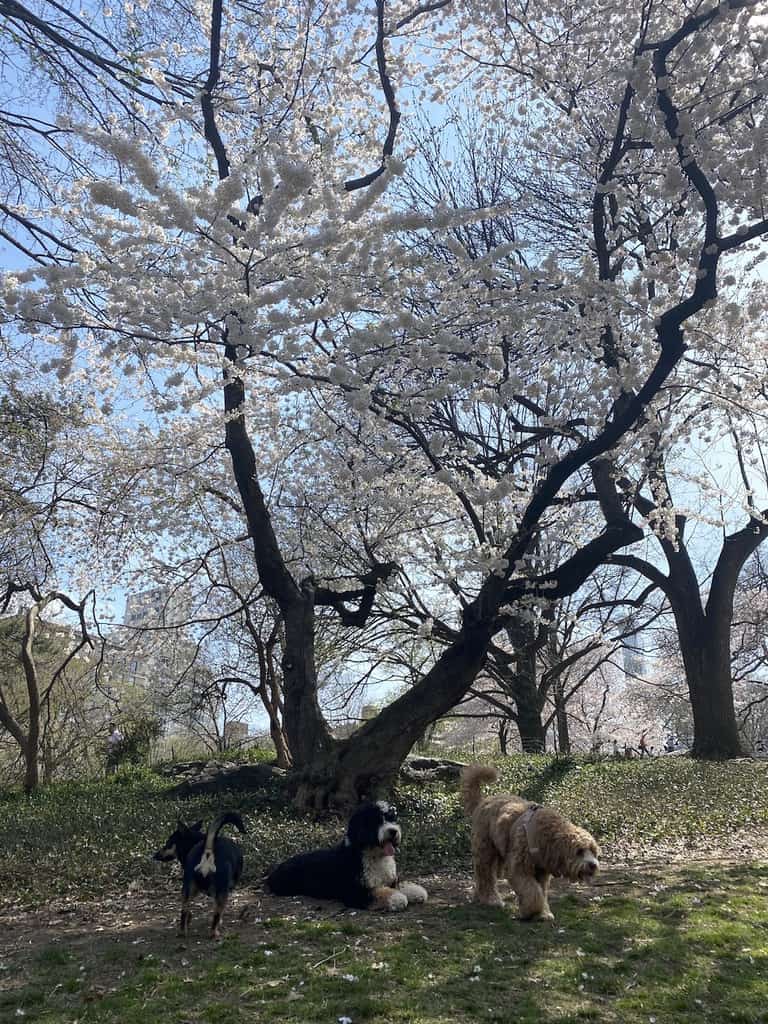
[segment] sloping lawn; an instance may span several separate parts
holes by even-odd
[[[339,821],[312,822],[293,813],[277,790],[237,800],[250,830],[244,845],[248,872],[226,921],[224,942],[212,945],[205,936],[209,908],[200,899],[189,944],[175,938],[180,880],[148,857],[172,829],[176,815],[206,818],[233,800],[169,802],[157,777],[118,776],[106,782],[54,787],[27,801],[8,793],[0,801],[0,1021],[216,1024],[251,1022],[386,1024],[462,1024],[480,1021],[528,1022],[768,1023],[768,780],[765,763],[705,765],[674,757],[642,762],[568,762],[519,756],[503,762],[504,786],[557,806],[593,831],[603,846],[605,869],[596,887],[558,885],[553,900],[555,925],[519,923],[509,908],[479,908],[470,903],[468,835],[454,787],[407,787],[397,794],[405,836],[402,865],[405,876],[427,883],[432,899],[397,916],[357,913],[298,900],[277,900],[260,890],[262,869],[289,852],[337,837]]]

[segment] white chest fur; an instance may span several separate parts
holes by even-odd
[[[397,880],[397,870],[395,856],[385,856],[376,850],[368,850],[363,853],[363,878],[366,885],[371,889],[394,886]]]

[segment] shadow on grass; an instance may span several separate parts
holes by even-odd
[[[454,1024],[483,1021],[525,1024],[575,1024],[579,1022],[646,1024],[652,1015],[666,1024],[699,1024],[703,1019],[753,1024],[767,1022],[768,867],[717,867],[656,874],[624,872],[591,890],[561,886],[553,898],[555,924],[523,924],[514,918],[513,907],[485,908],[466,903],[449,905],[467,890],[444,886],[440,902],[396,915],[314,913],[310,905],[261,898],[259,920],[240,926],[233,915],[226,941],[214,946],[199,935],[185,947],[173,938],[172,923],[117,932],[109,930],[39,949],[15,975],[22,987],[0,998],[0,1009],[45,1024],[68,1020],[141,1024],[153,1019],[231,1024],[306,1024],[348,1017],[356,1024]]]
[[[577,762],[569,757],[559,757],[548,760],[538,772],[532,764],[528,770],[535,773],[528,784],[522,788],[520,795],[528,800],[540,803],[547,802],[547,794],[551,786],[559,786],[568,775],[578,767]]]

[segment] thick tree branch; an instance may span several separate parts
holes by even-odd
[[[378,563],[367,573],[360,577],[362,587],[339,591],[324,587],[314,587],[314,606],[329,606],[335,610],[343,625],[358,627],[365,625],[373,608],[378,584],[387,580],[400,569],[396,562]],[[360,601],[354,612],[345,607],[346,603],[354,600]]]

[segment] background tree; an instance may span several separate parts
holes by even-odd
[[[748,477],[743,446],[738,442],[734,457],[743,474],[747,523],[739,528],[729,530],[724,517],[722,542],[710,575],[700,582],[693,555],[687,515],[673,505],[672,488],[661,453],[652,453],[648,460],[647,484],[653,497],[649,497],[637,487],[632,491],[635,506],[654,531],[667,563],[667,574],[649,562],[633,554],[611,556],[612,561],[635,569],[665,593],[674,615],[692,708],[694,727],[693,753],[703,757],[731,757],[742,752],[734,700],[732,634],[736,588],[744,566],[768,536],[768,512],[759,510],[755,501],[760,482]]]
[[[15,595],[25,593],[30,600],[27,607],[15,621],[6,622],[3,631],[3,645],[6,657],[12,666],[15,661],[23,678],[25,694],[21,696],[18,684],[14,685],[16,672],[6,673],[5,687],[0,687],[0,724],[18,745],[24,760],[24,789],[28,794],[37,788],[40,780],[39,771],[43,717],[49,709],[53,690],[81,652],[94,646],[88,630],[87,609],[93,595],[88,595],[79,602],[60,592],[41,593],[32,584],[8,585],[0,605],[0,613],[7,612]],[[42,624],[43,611],[55,603],[76,614],[77,631],[66,646],[53,645]]]
[[[743,571],[736,594],[732,638],[734,684],[738,700],[737,707],[741,731],[749,748],[768,750],[768,569],[765,562],[764,549],[758,549]]]

